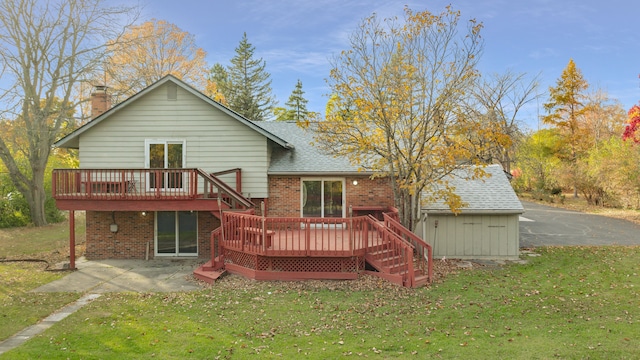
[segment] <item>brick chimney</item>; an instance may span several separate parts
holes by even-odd
[[[108,110],[111,106],[111,98],[107,91],[107,86],[97,85],[99,86],[95,86],[94,90],[91,95],[91,118],[92,120]]]

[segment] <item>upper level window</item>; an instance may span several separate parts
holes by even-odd
[[[145,167],[151,169],[179,169],[184,168],[186,155],[186,140],[145,140]],[[183,172],[172,170],[162,172],[154,173],[150,173],[147,182],[149,188],[183,188]]]

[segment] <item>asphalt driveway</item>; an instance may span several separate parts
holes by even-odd
[[[521,216],[520,227],[520,247],[580,245],[640,245],[640,225],[628,221],[601,216],[588,214],[522,201],[526,212]]]

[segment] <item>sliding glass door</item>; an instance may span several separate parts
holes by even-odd
[[[345,217],[344,210],[345,195],[344,192],[344,179],[302,179],[302,217],[334,217],[336,218]]]
[[[169,211],[160,211],[156,213],[156,255],[161,256],[198,256],[198,239],[197,212],[179,211],[181,212]]]

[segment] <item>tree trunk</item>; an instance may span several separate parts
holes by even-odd
[[[28,188],[23,193],[29,207],[31,220],[36,227],[48,225],[47,224],[45,208],[46,195],[44,187],[44,168],[33,169],[33,176],[28,185]]]
[[[44,189],[40,186],[36,186],[35,188],[31,189],[32,199],[29,203],[29,207],[31,214],[31,219],[35,226],[43,226],[47,225],[46,215],[45,208],[46,195]]]

